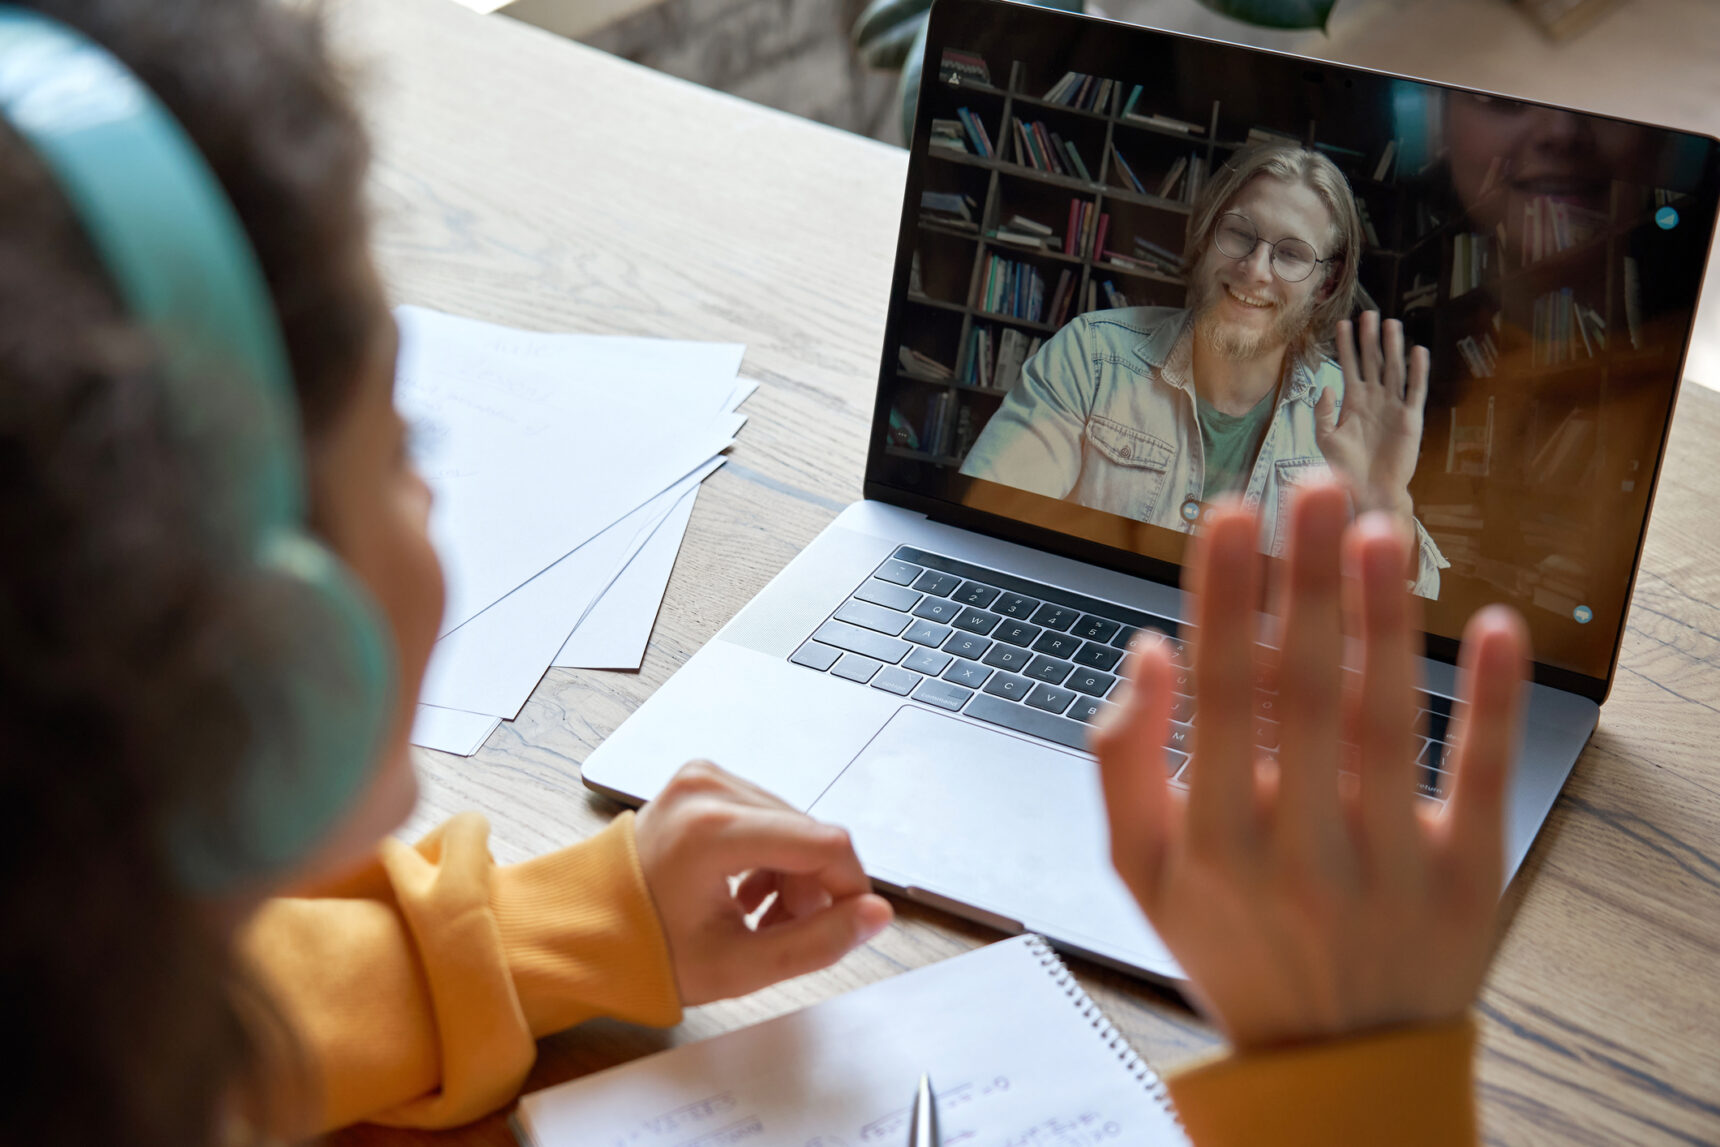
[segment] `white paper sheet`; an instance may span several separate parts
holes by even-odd
[[[722,462],[713,458],[697,469],[435,644],[419,698],[422,703],[514,719],[565,640],[676,503]]]
[[[430,533],[444,561],[449,600],[439,635],[448,634],[678,480],[724,447],[745,419],[722,411],[738,385],[734,376],[743,347],[597,336],[535,334],[403,306],[395,311],[402,335],[395,400],[412,426],[415,458],[436,495]]]
[[[412,744],[461,756],[471,756],[477,752],[500,723],[499,718],[486,714],[477,714],[439,707],[419,704],[416,709],[413,727],[409,738]]]
[[[575,629],[554,659],[554,665],[563,667],[618,670],[639,669],[699,492],[695,488],[684,495]]]

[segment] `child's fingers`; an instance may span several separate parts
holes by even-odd
[[[1291,508],[1291,537],[1287,571],[1278,605],[1281,627],[1278,707],[1281,724],[1279,758],[1280,835],[1310,863],[1337,838],[1337,770],[1343,697],[1340,545],[1348,522],[1348,496],[1336,484],[1318,484],[1300,490]],[[1201,721],[1208,719],[1203,690]]]
[[[836,900],[824,909],[805,917],[774,920],[775,906],[756,932],[745,935],[722,956],[730,968],[732,996],[789,978],[813,972],[833,964],[854,947],[869,940],[888,925],[894,914],[887,900],[875,894],[869,893]]]
[[[1452,861],[1476,877],[1497,884],[1503,867],[1504,800],[1510,768],[1516,752],[1521,721],[1522,687],[1528,664],[1528,637],[1522,618],[1506,606],[1490,606],[1474,616],[1466,627],[1460,655],[1460,696],[1466,707],[1456,752],[1455,776],[1448,811],[1450,830],[1446,841]]]
[[[834,900],[856,895],[870,888],[847,832],[792,810],[762,809],[733,804],[703,811],[693,816],[687,848],[712,870],[725,874],[754,869],[773,869],[780,875],[813,876]]]
[[[1173,669],[1169,644],[1160,636],[1140,640],[1127,668],[1127,680],[1117,704],[1090,738],[1099,761],[1106,809],[1113,866],[1149,913],[1161,876],[1171,804],[1165,776],[1165,746],[1170,724]]]
[[[1194,759],[1190,767],[1187,827],[1190,843],[1226,853],[1242,847],[1253,818],[1253,690],[1261,561],[1256,549],[1258,524],[1254,515],[1234,506],[1216,510],[1196,548],[1204,552],[1196,597],[1197,635],[1192,646],[1199,711],[1196,719]]]

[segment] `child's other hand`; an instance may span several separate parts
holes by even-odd
[[[707,762],[697,761],[685,765],[637,816],[636,837],[641,865],[667,938],[681,1000],[689,1006],[746,994],[773,983],[826,967],[882,930],[893,918],[889,902],[872,892],[846,832],[803,814],[767,792]],[[774,892],[777,898],[752,929],[746,919]],[[731,894],[730,877],[741,878]]]
[[[1167,785],[1164,761],[1175,673],[1164,641],[1150,643],[1133,658],[1130,690],[1096,738],[1110,823],[1112,862],[1191,980],[1195,997],[1238,1049],[1259,1048],[1388,1026],[1457,1018],[1474,1002],[1492,952],[1495,914],[1503,873],[1504,795],[1518,728],[1528,639],[1521,618],[1503,607],[1484,609],[1467,625],[1460,658],[1459,695],[1466,706],[1446,809],[1418,808],[1415,781],[1419,617],[1402,578],[1411,544],[1402,527],[1380,514],[1349,525],[1344,490],[1328,483],[1304,490],[1295,502],[1276,653],[1256,644],[1262,571],[1256,518],[1236,507],[1215,512],[1188,568],[1198,623],[1192,668],[1198,708],[1187,798]],[[1277,762],[1256,748],[1256,676],[1276,688]],[[1359,677],[1341,668],[1346,630],[1359,637],[1363,662]]]

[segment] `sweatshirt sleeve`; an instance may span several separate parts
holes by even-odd
[[[1395,1030],[1286,1049],[1230,1055],[1175,1072],[1166,1079],[1179,1116],[1195,1147],[1223,1147],[1271,1142],[1278,1147],[1325,1147],[1340,1143],[1388,1143],[1398,1147],[1470,1147],[1479,1141],[1473,1093],[1472,1062],[1475,1035],[1472,1018],[1442,1024]]]
[[[368,867],[317,894],[271,900],[246,927],[242,946],[296,1040],[319,1104],[315,1132],[358,1121],[433,1128],[462,1125],[513,1098],[535,1059],[535,1038],[601,1015],[659,1027],[678,1023],[681,1011],[670,955],[638,861],[630,812],[587,841],[516,866],[497,867],[486,849],[489,829],[484,817],[469,813],[451,819],[415,846],[388,840]]]

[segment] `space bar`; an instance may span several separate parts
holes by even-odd
[[[963,711],[967,715],[1020,732],[1052,741],[1076,749],[1088,751],[1087,734],[1090,727],[1079,722],[1047,713],[1040,710],[1002,700],[981,692],[973,698]]]

